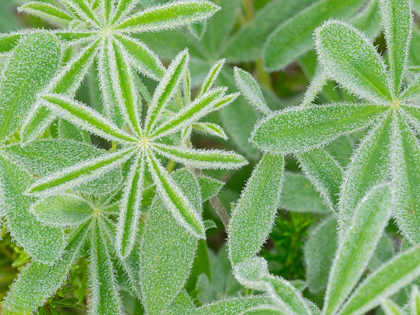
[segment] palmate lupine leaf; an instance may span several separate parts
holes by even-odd
[[[157,160],[155,156],[148,151],[147,157],[149,169],[153,178],[160,196],[162,197],[166,205],[176,219],[178,223],[186,228],[190,233],[199,238],[205,238],[205,229],[200,215],[194,206],[185,196],[183,192],[179,189],[174,181],[167,172]]]
[[[315,105],[303,107],[292,107],[271,115],[266,118],[256,125],[252,135],[250,141],[261,149],[279,153],[287,153],[307,151],[314,148],[328,143],[342,135],[350,133],[363,128],[370,124],[384,114],[388,108],[386,106],[355,104],[332,104],[330,105]]]
[[[192,235],[181,226],[177,222],[171,213],[172,211],[165,200],[159,196],[156,196],[149,211],[149,216],[142,237],[140,252],[140,273],[142,292],[142,299],[147,313],[152,314],[165,314],[165,310],[177,295],[184,285],[189,275],[194,258],[197,245],[197,238]],[[198,183],[194,176],[184,169],[173,174],[173,180],[182,191],[185,191],[186,196],[199,216],[201,216],[202,207],[201,205],[202,201],[200,196]]]
[[[411,1],[401,0],[380,0],[379,3],[385,34],[390,70],[391,85],[392,92],[394,97],[398,96],[401,84],[406,67],[409,50],[409,44],[411,36],[412,27],[411,6]]]
[[[35,200],[33,197],[24,196],[24,192],[34,181],[30,175],[19,166],[13,163],[4,156],[0,156],[0,177],[1,183],[0,190],[2,211],[7,219],[9,230],[16,243],[25,248],[25,251],[37,261],[45,263],[51,263],[61,255],[64,245],[64,235],[62,229],[48,227],[37,221],[34,215],[29,212],[31,205]]]
[[[351,224],[342,238],[330,273],[324,306],[324,314],[332,314],[336,313],[340,306],[358,282],[369,262],[380,238],[383,230],[387,224],[391,213],[392,197],[389,185],[383,185],[375,187],[367,193],[355,211]]]
[[[284,279],[270,275],[268,271],[267,262],[262,258],[255,257],[241,262],[236,265],[234,272],[236,279],[243,285],[248,288],[261,291],[265,291],[275,305],[276,305],[287,314],[311,314],[310,310],[306,304],[300,292]]]
[[[196,315],[209,315],[216,314],[225,315],[236,314],[240,314],[245,311],[261,305],[268,305],[272,304],[270,298],[266,296],[258,295],[260,296],[249,296],[237,298],[224,299],[213,303],[204,305],[196,309]]]
[[[58,67],[61,53],[58,39],[54,36],[41,31],[40,33],[25,37],[21,39],[9,57],[1,78],[0,85],[0,138],[3,139],[11,135],[21,124],[23,118],[29,113],[31,106],[36,101],[36,94],[41,91],[48,82],[49,78],[53,75]]]
[[[126,32],[138,32],[153,31],[169,29],[182,25],[199,21],[208,18],[221,8],[209,1],[194,1],[181,1],[151,8],[140,12],[126,19],[114,28]]]
[[[94,60],[97,51],[98,41],[96,41],[88,46],[78,55],[73,58],[68,65],[55,75],[47,90],[53,93],[57,93],[72,96],[77,91],[87,72]],[[21,133],[22,142],[25,143],[36,139],[41,132],[54,120],[55,116],[49,109],[43,106],[36,106],[31,112],[22,126]]]
[[[50,226],[80,226],[85,221],[89,219],[94,214],[94,210],[91,204],[82,198],[75,195],[67,194],[62,194],[60,195],[50,196],[39,200],[31,206],[30,212],[34,214],[39,221]]]
[[[349,25],[339,21],[329,21],[316,30],[316,47],[320,61],[324,68],[328,70],[330,75],[334,80],[359,97],[381,104],[384,100],[391,100],[392,98],[385,65],[383,59],[376,50],[370,40],[365,37],[362,33]],[[335,45],[338,41],[341,45]],[[340,58],[335,57],[340,55]]]
[[[390,149],[391,141],[391,115],[388,115],[373,127],[363,140],[352,157],[352,161],[345,174],[340,193],[339,214],[340,231],[343,232],[347,229],[351,222],[354,210],[359,202],[373,186],[383,183],[389,180]]]
[[[149,135],[160,116],[167,103],[173,95],[178,85],[182,79],[186,71],[189,60],[189,55],[186,49],[177,56],[168,68],[159,84],[154,93],[152,101],[149,106],[148,111],[147,117],[145,122],[144,131],[146,135]]]
[[[240,155],[232,151],[208,150],[191,149],[161,144],[154,144],[153,149],[158,153],[172,160],[201,169],[237,169],[249,163]]]
[[[347,19],[356,14],[365,3],[363,0],[348,0],[339,2],[332,0],[321,0],[310,5],[300,12],[295,16],[279,26],[270,36],[266,42],[264,49],[264,63],[266,68],[270,70],[278,70],[285,67],[297,57],[310,50],[313,46],[312,36],[315,29],[324,21],[330,18],[334,18]]]
[[[283,156],[269,153],[266,153],[254,170],[235,208],[230,222],[228,234],[229,236],[229,254],[232,265],[234,265],[252,257],[259,251],[266,240],[274,222],[275,217],[277,210],[282,185],[284,164],[284,160]]]
[[[107,249],[107,246],[103,238],[103,233],[97,220],[92,222],[93,226],[91,230],[90,259],[89,269],[90,277],[90,291],[91,295],[89,301],[89,314],[102,314],[107,315],[124,314],[122,307],[122,302],[119,295],[110,255]]]
[[[420,179],[418,175],[420,162],[420,145],[416,137],[413,132],[399,113],[395,113],[396,116],[392,128],[393,132],[392,139],[392,175],[395,188],[396,205],[395,210],[395,214],[400,228],[405,237],[413,244],[418,244],[420,241],[420,235],[419,226],[420,214],[418,210],[420,205],[420,197],[418,193],[420,183]]]
[[[17,279],[13,284],[9,293],[3,304],[3,313],[6,315],[27,315],[31,314],[49,297],[55,293],[65,280],[74,261],[78,256],[79,251],[85,240],[90,227],[90,221],[83,224],[71,234],[68,240],[62,256],[50,266],[39,262],[31,262],[22,270]]]
[[[392,295],[400,290],[401,288],[415,280],[420,274],[420,268],[418,261],[420,258],[420,248],[416,247],[403,252],[393,258],[363,281],[346,302],[338,314],[343,315],[358,315],[364,314],[369,310],[380,304],[383,299]]]
[[[145,161],[144,152],[140,152],[140,156],[134,156],[134,160],[132,163],[128,177],[127,183],[125,187],[121,204],[119,217],[119,221],[117,233],[116,245],[118,253],[122,258],[126,258],[131,251],[135,241],[138,230],[138,225],[140,213],[140,208],[143,190],[144,180],[143,176],[144,176]]]

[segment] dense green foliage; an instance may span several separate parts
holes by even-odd
[[[106,314],[297,315],[403,314],[420,315],[420,120],[420,33],[416,22],[420,9],[420,0],[176,0],[0,0],[0,313],[6,315]]]

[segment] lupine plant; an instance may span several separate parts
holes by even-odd
[[[420,127],[420,33],[416,27],[415,12],[420,12],[420,1],[401,0],[273,0],[269,1],[205,0],[178,1],[144,0],[47,0],[32,2],[18,0],[9,3],[0,14],[0,133],[0,314],[109,314],[290,315],[419,314],[420,255],[420,146],[418,138]],[[43,27],[9,32],[24,25]],[[310,84],[305,92],[301,83]]]

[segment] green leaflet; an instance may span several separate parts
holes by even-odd
[[[35,216],[29,213],[30,206],[36,199],[24,195],[26,189],[33,183],[33,179],[19,166],[13,163],[3,156],[0,156],[0,173],[1,187],[0,191],[1,199],[1,207],[6,217],[11,234],[18,244],[23,247],[30,256],[36,261],[44,263],[51,263],[61,255],[64,245],[64,234],[62,230],[58,228],[47,227],[36,220]]]
[[[39,17],[51,22],[55,22],[60,25],[62,24],[66,25],[74,19],[65,12],[59,8],[51,4],[47,3],[35,2],[25,4],[17,9],[19,12],[23,12]]]
[[[63,119],[60,119],[58,125],[58,134],[60,139],[72,140],[89,144],[91,144],[91,141],[90,136],[88,132],[84,130],[81,130],[69,122]]]
[[[0,54],[7,53],[11,51],[16,45],[23,36],[21,33],[11,33],[9,34],[1,34],[0,37]]]
[[[249,137],[255,125],[262,115],[257,111],[243,98],[238,98],[232,106],[229,106],[222,109],[219,114],[222,125],[226,131],[228,136],[241,152],[245,153],[247,157],[253,160],[258,160],[261,152],[249,143]],[[231,90],[237,90],[233,76],[233,70],[226,68],[222,70],[219,81],[225,85]]]
[[[83,104],[63,96],[51,94],[46,94],[39,97],[45,102],[43,104],[59,116],[86,130],[91,131],[107,139],[122,142],[130,143],[138,141],[137,138],[120,129],[107,119],[89,107]]]
[[[203,176],[197,176],[197,178],[200,188],[203,202],[207,201],[210,198],[217,195],[223,187],[224,186],[224,182],[218,180],[211,177]]]
[[[282,278],[273,276],[268,273],[268,269],[267,262],[262,258],[255,257],[241,262],[236,265],[234,271],[235,276],[241,284],[248,288],[261,291],[266,291],[272,302],[287,314],[306,315],[312,314],[309,309],[299,291],[288,282]]]
[[[368,265],[368,269],[373,272],[380,268],[383,264],[390,260],[396,254],[395,241],[390,235],[384,232],[381,237],[376,248],[374,253]]]
[[[215,15],[206,21],[207,27],[206,31],[203,36],[201,43],[202,47],[201,51],[204,55],[213,56],[212,59],[217,60],[221,58],[223,49],[231,33],[237,19],[237,13],[240,8],[240,0],[214,0],[214,3],[220,7],[221,9],[215,13]]]
[[[343,170],[337,161],[326,151],[322,149],[313,149],[313,150],[297,155],[302,169],[305,174],[314,186],[320,193],[323,198],[325,203],[335,214],[337,211],[340,188],[343,178]]]
[[[66,194],[61,195],[50,196],[40,200],[31,206],[31,211],[38,220],[50,226],[78,226],[85,221],[92,217],[94,210],[91,204],[82,198],[74,195]]]
[[[197,245],[197,238],[192,235],[183,227],[179,225],[178,220],[173,217],[173,210],[169,208],[166,200],[157,195],[153,201],[142,237],[140,253],[140,273],[142,292],[142,300],[148,314],[162,314],[177,295],[184,285],[189,275],[194,258]],[[173,174],[173,181],[185,192],[193,207],[198,211],[197,215],[201,216],[201,196],[195,192],[200,188],[194,176],[185,169],[184,169]]]
[[[316,31],[316,46],[321,64],[329,71],[332,78],[357,96],[375,102],[392,99],[390,87],[384,62],[382,58],[376,50],[371,42],[359,31],[345,23],[337,21],[331,21],[326,23]],[[336,45],[337,41],[341,44]]]
[[[339,313],[341,315],[355,315],[364,314],[369,310],[380,304],[382,299],[390,296],[406,285],[415,280],[420,274],[420,267],[418,263],[420,256],[420,247],[416,247],[399,254],[363,281],[350,297]]]
[[[25,266],[17,279],[12,286],[10,291],[3,305],[3,309],[4,315],[30,315],[49,297],[55,293],[65,280],[74,261],[77,257],[78,253],[84,242],[90,226],[88,221],[74,231],[70,236],[61,258],[54,262],[51,266],[37,262],[32,262]]]
[[[192,123],[192,128],[197,131],[201,133],[222,138],[222,139],[227,140],[228,138],[222,127],[216,124],[210,123],[204,123],[198,122],[193,124]]]
[[[160,154],[174,161],[202,169],[237,169],[249,163],[240,155],[232,151],[208,150],[192,149],[166,145],[157,143],[153,145],[153,150],[156,150]]]
[[[48,88],[51,93],[57,93],[71,96],[76,93],[94,60],[97,51],[98,41],[96,41],[88,46],[78,55],[71,60],[67,67],[66,67],[54,76]],[[53,120],[56,116],[44,106],[40,106],[33,109],[22,126],[21,132],[21,136],[23,143],[28,142],[37,138]]]
[[[118,104],[118,96],[114,88],[113,83],[113,78],[115,77],[112,71],[110,61],[112,58],[112,52],[110,49],[109,39],[104,39],[102,43],[101,48],[99,55],[98,68],[98,78],[100,85],[100,89],[102,93],[104,105],[104,109],[103,113],[117,126],[120,128],[124,125],[124,118],[119,106],[115,106]]]
[[[223,59],[218,61],[213,65],[208,74],[204,80],[200,90],[199,96],[200,96],[206,93],[210,90],[217,79],[223,66],[225,62],[225,59]]]
[[[135,0],[120,0],[116,5],[116,6],[112,20],[112,24],[113,24],[117,23],[120,19],[124,18],[133,8],[137,3],[139,1]]]
[[[85,1],[86,0],[63,0],[62,3],[67,6],[70,11],[74,11],[81,19],[79,20],[87,20],[88,23],[95,24],[96,26],[100,26],[100,24],[96,18],[94,13],[91,8]]]
[[[256,14],[252,20],[231,37],[223,54],[229,61],[236,62],[244,62],[254,60],[259,57],[260,57],[264,46],[264,42],[271,33],[278,27],[287,21],[289,18],[294,16],[305,9],[313,3],[313,0],[290,1],[286,0],[276,0],[268,3],[260,10]]]
[[[189,231],[193,236],[200,238],[205,238],[205,229],[200,215],[195,208],[181,190],[178,189],[175,182],[157,160],[155,156],[149,151],[147,155],[149,168],[151,172],[157,188],[166,205],[172,213],[177,222]]]
[[[412,22],[410,1],[402,0],[379,0],[379,6],[381,11],[381,15],[385,32],[385,35],[388,51],[389,66],[393,98],[398,96],[401,84],[406,67],[408,56],[412,26]]]
[[[116,35],[115,37],[120,43],[124,47],[125,51],[129,58],[130,63],[134,66],[141,72],[147,75],[156,80],[158,80],[162,78],[165,72],[165,68],[164,67],[156,55],[141,42],[124,35]]]
[[[234,68],[235,81],[237,86],[241,92],[255,108],[261,111],[265,115],[272,113],[268,106],[263,96],[260,88],[258,84],[252,76],[252,75],[245,71],[237,67]]]
[[[350,133],[361,129],[370,124],[381,116],[389,108],[384,106],[355,104],[334,104],[330,105],[315,105],[303,107],[290,107],[284,110],[269,116],[257,124],[251,136],[251,142],[261,149],[279,153],[290,153],[300,151],[307,151],[314,148],[328,143],[342,135]]]
[[[181,291],[170,306],[166,311],[165,315],[195,315],[195,307],[191,299],[191,298],[185,290],[181,290]]]
[[[260,307],[252,308],[240,314],[243,315],[284,315],[286,314],[279,309],[275,307],[271,306],[258,306]]]
[[[352,291],[358,282],[368,264],[382,233],[390,217],[392,200],[391,189],[387,184],[380,186],[376,186],[369,191],[356,209],[351,224],[342,237],[330,274],[324,305],[324,312],[327,314],[335,314],[347,297]]]
[[[198,98],[192,103],[189,106],[185,107],[179,112],[177,114],[161,125],[150,135],[150,138],[158,137],[160,138],[168,134],[173,133],[185,127],[191,123],[195,122],[210,112],[217,106],[223,106],[219,102],[223,100],[222,98],[226,90],[225,88],[219,88],[212,90]],[[231,98],[228,103],[232,102]],[[223,104],[224,106],[228,104]]]
[[[381,22],[381,18],[379,6],[377,0],[370,0],[363,10],[351,20],[351,24],[355,27],[360,30],[371,39],[375,39],[380,33],[382,28]]]
[[[40,92],[48,82],[49,79],[54,73],[58,67],[60,59],[60,47],[57,38],[50,34],[44,33],[34,33],[23,37],[11,54],[2,75],[0,86],[0,138],[4,139],[11,135],[22,123],[22,119],[28,115],[32,105],[36,99],[36,94]]]
[[[120,46],[114,42],[110,48],[113,52],[113,57],[110,63],[114,89],[116,93],[118,102],[121,112],[125,114],[126,119],[139,137],[142,135],[140,118],[141,116],[141,105],[140,96],[136,88],[134,80],[135,72],[129,67],[127,58],[124,54]]]
[[[168,102],[174,94],[180,82],[184,76],[186,70],[188,66],[189,59],[189,55],[186,49],[180,53],[176,57],[168,68],[155,91],[153,98],[149,106],[147,117],[145,122],[144,131],[145,135],[148,136],[159,119],[161,114]]]
[[[103,233],[97,220],[94,220],[91,231],[90,262],[89,266],[90,276],[90,291],[91,297],[89,305],[89,313],[92,314],[111,315],[120,314],[124,314],[122,307],[122,302],[119,295],[110,255],[107,249],[107,246],[103,238]]]
[[[110,170],[122,164],[132,156],[134,149],[130,148],[118,152],[107,154],[101,157],[82,162],[71,167],[66,168],[40,180],[31,185],[26,193],[38,196],[51,194],[60,191],[76,186],[91,179],[95,179]]]
[[[264,63],[266,68],[270,70],[279,70],[286,66],[299,56],[308,51],[313,47],[313,31],[325,21],[332,18],[339,18],[344,20],[348,19],[358,12],[365,2],[364,0],[347,0],[338,2],[334,0],[321,0],[310,5],[296,15],[289,19],[278,27],[270,36],[267,41],[264,48]]]
[[[329,273],[334,259],[337,247],[337,223],[334,217],[330,217],[318,225],[310,236],[305,244],[304,253],[305,262],[307,267],[306,272],[306,280],[309,290],[313,293],[319,292],[327,286]]]
[[[309,180],[304,175],[299,173],[285,172],[284,177],[285,184],[283,186],[280,199],[279,208],[294,212],[301,212],[320,213],[325,214],[329,213],[329,210],[320,197],[318,192],[314,190]]]
[[[3,148],[3,149],[11,159],[22,165],[26,168],[33,174],[44,177],[51,175],[64,169],[95,158],[105,156],[102,150],[86,143],[78,142],[70,140],[63,140],[52,139],[48,140],[40,140],[34,141],[22,147],[18,144],[14,144]],[[121,168],[117,167],[98,178],[84,182],[77,186],[73,187],[74,191],[99,195],[108,193],[114,191],[120,184],[122,180]]]
[[[140,213],[140,209],[144,183],[145,161],[144,153],[142,152],[137,156],[135,156],[130,169],[126,186],[125,186],[122,200],[120,210],[117,234],[116,245],[118,253],[122,258],[126,258],[130,254],[137,236]]]
[[[225,315],[236,314],[240,314],[245,311],[261,305],[268,305],[272,304],[272,303],[269,297],[259,295],[261,296],[249,296],[237,298],[233,298],[221,300],[213,303],[204,305],[198,308],[197,309],[195,315],[212,315],[216,314]]]
[[[171,3],[166,5],[158,6],[140,12],[128,18],[115,27],[115,29],[127,32],[138,32],[153,31],[169,29],[194,22],[197,22],[206,19],[211,16],[221,8],[209,1],[200,1],[194,0],[189,2]]]
[[[363,140],[354,154],[352,158],[352,162],[346,172],[340,193],[339,216],[340,231],[343,232],[347,229],[352,219],[354,210],[359,202],[373,186],[383,183],[389,180],[389,167],[383,167],[389,165],[390,161],[391,129],[391,125],[392,117],[389,115],[374,126],[367,136]]]
[[[274,222],[282,186],[284,162],[283,156],[269,153],[266,153],[254,170],[236,206],[231,219],[228,232],[229,240],[229,253],[232,266],[236,264],[252,257],[259,251],[266,240]]]
[[[419,289],[417,285],[413,285],[412,288],[410,298],[410,304],[411,314],[417,315],[420,314],[420,294]]]
[[[420,218],[420,214],[418,210],[420,206],[420,196],[418,192],[420,186],[420,181],[417,175],[419,171],[420,161],[420,145],[413,132],[401,116],[400,114],[396,114],[395,121],[393,126],[392,147],[392,174],[395,185],[395,214],[400,228],[404,235],[411,243],[416,244],[420,243],[420,233],[419,228]]]
[[[384,299],[381,303],[382,310],[384,311],[385,315],[404,315],[404,312],[400,309],[396,303],[389,299]]]

